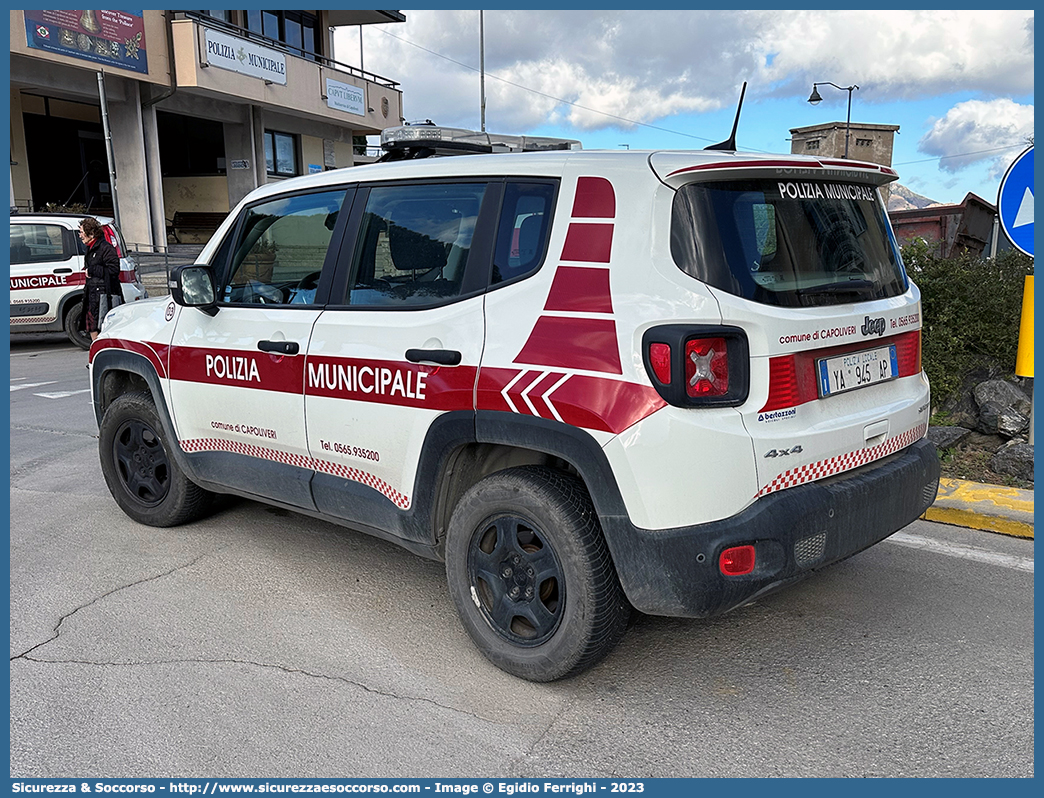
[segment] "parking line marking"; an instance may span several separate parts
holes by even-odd
[[[925,550],[949,556],[971,560],[1030,573],[1034,573],[1034,559],[999,553],[957,543],[945,542],[902,532],[897,532],[885,540],[909,548]]]
[[[35,396],[51,399],[56,399],[65,398],[71,396],[90,392],[90,388],[72,391],[49,392],[37,393],[32,394]]]
[[[46,382],[33,383],[29,383],[18,385],[11,385],[10,388],[11,392],[24,389],[30,388],[41,387],[46,385],[55,384],[56,381],[48,381]]]

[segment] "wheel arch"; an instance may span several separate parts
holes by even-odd
[[[476,415],[476,440],[455,447],[444,459],[438,474],[432,522],[436,544],[441,551],[450,517],[461,497],[475,483],[493,473],[523,465],[535,465],[575,475],[581,480],[591,499],[599,518],[626,514],[621,494],[607,459],[597,441],[587,431],[555,421],[494,411],[479,411]]]
[[[145,355],[121,349],[103,349],[92,358],[92,395],[96,421],[99,428],[106,409],[119,396],[129,392],[146,391],[151,395],[166,438],[171,444],[170,456],[176,460],[177,464],[190,478],[195,479],[195,471],[180,446],[156,366]]]

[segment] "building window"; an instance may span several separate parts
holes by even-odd
[[[820,148],[820,140],[816,139],[811,140],[806,140],[805,145],[806,150],[815,150]]]
[[[872,139],[866,138],[856,138],[855,143],[856,146],[871,146],[873,142],[872,143]]]
[[[162,175],[166,177],[178,177],[220,175],[225,174],[224,128],[221,122],[161,111],[157,111],[157,125]]]
[[[249,10],[243,12],[247,29],[288,46],[294,54],[312,60],[319,54],[318,18],[309,12],[270,10]]]
[[[295,135],[266,130],[264,134],[267,173],[274,176],[287,177],[299,174],[297,167],[297,139]]]

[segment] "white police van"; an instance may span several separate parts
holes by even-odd
[[[937,493],[939,465],[927,433],[930,390],[921,365],[919,292],[906,274],[877,188],[898,176],[888,167],[854,161],[716,150],[688,152],[582,151],[574,141],[500,138],[434,126],[386,131],[389,162],[303,177],[256,189],[238,205],[194,263],[171,272],[171,298],[114,309],[90,352],[102,471],[115,500],[133,519],[160,527],[188,522],[203,514],[213,493],[239,494],[392,540],[419,554],[445,561],[449,589],[463,623],[482,653],[505,671],[544,682],[577,673],[605,656],[623,635],[630,611],[691,618],[718,615],[874,544],[922,515]],[[478,150],[485,155],[433,158],[424,155]]]
[[[65,332],[71,342],[84,349],[89,349],[91,338],[85,330],[83,299],[86,276],[84,264],[85,247],[78,235],[79,224],[88,214],[18,214],[10,216],[10,332]],[[115,247],[120,259],[120,283],[124,302],[133,302],[147,297],[135,264],[128,256],[126,245],[112,218],[96,216],[106,238]]]

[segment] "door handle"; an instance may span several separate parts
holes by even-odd
[[[73,269],[65,267],[67,268],[55,268],[53,271],[54,274],[71,274]]]
[[[296,341],[275,341],[263,340],[258,342],[258,349],[265,352],[272,352],[289,355],[294,355],[298,354],[300,347]]]
[[[415,349],[411,348],[406,351],[405,356],[407,360],[414,363],[427,362],[433,362],[442,365],[455,366],[460,364],[462,357],[461,352],[454,350],[432,349]]]

